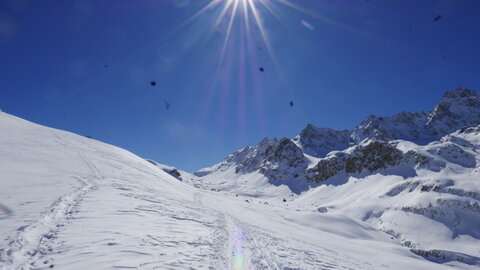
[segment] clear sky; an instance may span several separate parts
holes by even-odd
[[[0,5],[0,109],[40,124],[70,131],[125,148],[143,157],[191,171],[217,163],[230,153],[244,146],[257,144],[263,137],[294,137],[308,123],[323,127],[350,129],[369,114],[389,115],[402,111],[418,111],[431,109],[445,91],[462,86],[480,91],[480,0],[469,0],[243,0],[1,0]]]

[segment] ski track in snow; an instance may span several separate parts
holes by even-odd
[[[133,260],[119,260],[113,264],[113,268],[158,269],[229,269],[228,262],[225,254],[224,247],[228,237],[228,233],[225,228],[225,219],[223,214],[207,208],[202,207],[197,198],[200,194],[195,194],[195,201],[191,202],[163,196],[155,190],[135,184],[127,177],[110,177],[105,177],[94,192],[98,193],[103,191],[118,196],[119,201],[127,200],[131,208],[117,209],[114,214],[122,221],[128,222],[132,218],[143,217],[153,222],[145,227],[152,226],[153,230],[146,229],[143,233],[138,233],[139,223],[135,228],[137,235],[130,235],[125,231],[115,231],[115,228],[104,227],[101,225],[110,223],[101,221],[88,230],[79,233],[86,237],[95,238],[94,242],[78,244],[69,240],[59,241],[65,236],[72,233],[78,226],[65,233],[61,232],[44,254],[48,253],[49,258],[45,261],[44,257],[31,259],[33,265],[51,264],[67,265],[72,269],[81,268],[85,261],[76,259],[81,249],[80,256],[88,258],[96,253],[88,249],[102,248],[112,248],[112,254],[119,253],[126,258],[134,256]],[[103,205],[98,199],[104,196],[93,195],[84,201],[90,205],[94,204]],[[82,223],[90,217],[78,216],[73,225],[80,224],[81,229],[85,227]],[[92,162],[87,163],[95,172],[96,177],[101,177]],[[87,213],[91,211],[82,208],[80,212]],[[120,245],[125,242],[129,245]]]
[[[228,268],[219,268],[222,269],[271,269],[279,270],[312,269],[324,270],[331,269],[339,269],[352,270],[371,269],[371,265],[343,254],[317,246],[291,239],[281,239],[261,229],[248,224],[237,221],[227,213],[218,212],[226,220],[224,225],[228,234],[228,241],[225,247],[225,252],[228,264]],[[198,203],[201,204],[201,196],[197,196]],[[301,261],[301,267],[298,267]]]
[[[367,263],[356,261],[352,258],[342,254],[316,246],[291,239],[281,239],[273,236],[257,228],[250,227],[247,225],[236,224],[235,226],[241,227],[245,234],[246,243],[244,244],[247,251],[243,251],[248,255],[244,262],[245,268],[238,269],[276,269],[274,270],[313,269],[323,270],[330,269],[347,269],[351,270],[362,269],[371,269],[371,265]],[[235,250],[231,256],[235,257]]]
[[[0,250],[0,262],[6,262],[17,268],[36,268],[39,261],[43,261],[43,264],[49,264],[49,260],[43,260],[47,254],[53,251],[52,245],[60,230],[74,219],[74,215],[78,212],[79,205],[87,193],[96,187],[92,183],[92,179],[100,178],[100,172],[90,161],[77,151],[75,151],[91,171],[93,175],[71,176],[80,183],[80,187],[56,200],[50,208],[46,210],[41,219],[29,225],[22,226],[17,229],[17,233],[14,237],[10,237],[8,248]],[[52,135],[58,139],[57,143],[62,145],[68,147],[61,137],[52,132]]]
[[[317,269],[321,270],[332,269],[347,269],[351,270],[360,269],[369,269],[372,267],[367,263],[356,261],[352,258],[342,254],[316,246],[292,240],[280,239],[261,231],[249,230],[248,239],[249,237],[249,249],[256,251],[251,263],[256,267],[250,269],[282,269],[286,270],[293,269]],[[302,262],[302,267],[298,268],[299,262]]]
[[[9,247],[1,251],[0,256],[0,261],[7,262],[11,264],[15,264],[17,268],[28,268],[35,267],[36,263],[44,258],[48,253],[52,251],[52,241],[56,238],[59,231],[74,218],[75,213],[78,211],[78,207],[84,196],[94,187],[89,180],[92,176],[84,176],[80,177],[73,177],[81,183],[79,188],[72,192],[58,199],[45,213],[41,219],[34,223],[29,225],[18,227],[16,236],[10,240]],[[94,170],[93,165],[85,159],[88,165]],[[99,172],[95,170],[95,175]],[[49,261],[44,261],[45,265]]]

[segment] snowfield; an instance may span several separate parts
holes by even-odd
[[[266,171],[239,171],[233,164],[238,164],[239,158],[231,164],[222,163],[192,174],[141,158],[125,150],[78,135],[37,125],[0,111],[0,269],[9,269],[307,269],[480,269],[480,168],[480,126],[458,131],[426,145],[419,145],[399,138],[384,146],[400,157],[395,165],[373,172],[349,173],[339,170],[338,174],[317,183],[300,183],[299,190],[306,185],[312,188],[294,193],[287,182],[272,183]],[[369,147],[366,141],[362,148],[345,149],[346,161]],[[313,168],[309,162],[320,162],[325,158],[317,156],[298,163],[306,170]],[[294,151],[294,144],[287,143],[281,151]],[[277,142],[266,142],[265,151],[276,146]],[[415,151],[418,163],[405,153]],[[294,166],[287,162],[278,166]],[[267,168],[278,168],[271,163]]]

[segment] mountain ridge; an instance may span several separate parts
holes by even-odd
[[[285,138],[280,139],[272,138],[264,138],[258,145],[245,147],[231,154],[223,161],[209,168],[205,168],[193,173],[199,177],[205,176],[216,170],[225,170],[232,166],[235,166],[235,173],[250,173],[258,170],[276,184],[283,183],[289,186],[288,178],[299,178],[299,167],[308,180],[313,162],[315,166],[333,166],[334,169],[336,165],[325,161],[329,153],[337,151],[346,151],[351,147],[367,145],[372,141],[378,141],[385,142],[397,140],[403,140],[410,141],[419,145],[424,145],[437,140],[459,129],[480,125],[480,96],[478,92],[463,87],[459,87],[453,91],[446,91],[441,99],[432,110],[424,112],[403,112],[387,117],[378,117],[374,115],[370,115],[351,130],[336,130],[328,128],[319,128],[309,123],[294,139]],[[272,152],[267,151],[266,144],[276,149]],[[281,149],[288,149],[289,153],[283,153]],[[290,185],[296,192],[301,191]],[[281,166],[282,161],[288,166]],[[334,172],[326,172],[327,175]]]
[[[429,111],[417,112],[412,113],[404,111],[389,117],[380,117],[373,115],[367,117],[351,130],[336,130],[328,128],[319,128],[309,123],[306,127],[298,136],[294,138],[307,154],[316,153],[321,153],[313,156],[319,157],[324,156],[329,152],[335,150],[343,150],[354,144],[359,144],[367,140],[375,139],[378,140],[387,140],[402,139],[412,141],[420,144],[424,144],[434,140],[438,140],[443,136],[463,127],[468,127],[480,124],[480,96],[478,92],[463,87],[459,87],[453,91],[446,91],[443,96],[433,109]],[[330,140],[320,140],[316,145],[308,142],[323,137]],[[337,141],[334,140],[334,134],[337,134]],[[320,147],[320,151],[314,149]],[[472,117],[466,117],[467,114]]]

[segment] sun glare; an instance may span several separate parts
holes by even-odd
[[[231,37],[234,24],[241,18],[244,23],[246,34],[245,38],[247,39],[252,38],[252,28],[255,27],[258,31],[262,40],[263,44],[272,59],[275,63],[273,49],[270,44],[266,30],[263,24],[264,16],[268,13],[281,22],[281,16],[277,13],[278,9],[274,5],[282,5],[286,7],[294,9],[310,16],[316,15],[294,3],[289,0],[211,0],[191,17],[181,25],[182,27],[196,19],[208,11],[214,9],[219,9],[220,11],[215,19],[208,36],[211,36],[214,31],[223,23],[227,22],[227,27],[222,48],[220,52],[220,63],[222,62],[224,57],[226,48]]]
[[[203,21],[199,25],[205,26],[207,30],[201,39],[205,42],[215,40],[218,46],[218,56],[210,90],[204,103],[203,119],[208,119],[211,111],[215,109],[211,102],[218,100],[219,111],[214,114],[219,115],[220,127],[225,123],[222,116],[226,113],[228,105],[228,97],[233,94],[237,95],[238,124],[240,132],[244,129],[247,111],[246,91],[250,91],[253,95],[257,113],[256,113],[260,126],[264,126],[263,115],[264,111],[262,98],[264,89],[263,85],[266,79],[276,78],[285,95],[291,98],[293,95],[286,86],[284,73],[281,63],[277,59],[267,29],[275,25],[273,21],[283,28],[287,23],[292,21],[287,10],[293,10],[308,17],[323,20],[322,16],[316,16],[314,12],[304,8],[289,0],[205,0],[198,10],[175,30],[176,31],[195,21]],[[300,15],[297,22],[311,31],[315,30],[314,26]],[[229,93],[233,83],[238,83],[236,93]],[[250,87],[246,89],[248,83]]]

